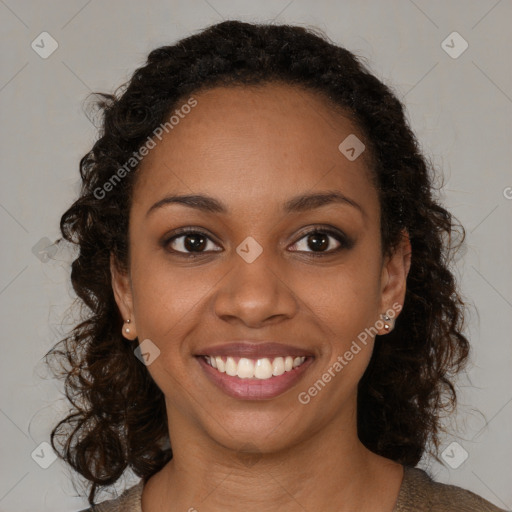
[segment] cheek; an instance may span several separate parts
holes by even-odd
[[[201,328],[207,314],[208,298],[218,286],[223,274],[220,268],[215,269],[211,266],[191,266],[184,263],[171,262],[164,254],[141,249],[132,251],[132,281],[135,313],[137,324],[137,333],[140,341],[149,339],[156,345],[160,352],[158,359],[148,368],[158,384],[158,376],[164,372],[167,380],[169,376],[181,379],[187,378],[187,368],[196,363],[191,356],[191,347],[189,341],[198,337],[194,332]]]
[[[186,408],[188,395],[185,388],[190,366],[194,362],[190,354],[190,347],[186,342],[193,327],[202,316],[200,309],[201,303],[211,285],[199,272],[190,272],[190,270],[171,268],[169,264],[162,263],[161,258],[148,258],[132,274],[134,307],[137,324],[137,331],[139,342],[148,339],[158,348],[158,355],[147,368],[152,378],[165,395],[172,398],[173,403],[180,404],[182,408]],[[137,261],[134,256],[133,261]]]
[[[354,385],[363,374],[371,357],[375,332],[375,323],[379,318],[380,290],[380,262],[375,256],[375,252],[361,250],[346,259],[345,264],[334,269],[327,279],[307,279],[304,290],[308,291],[308,305],[314,315],[315,321],[325,338],[324,349],[325,360],[320,371],[343,376]]]
[[[213,281],[209,278],[207,273],[197,269],[193,271],[184,269],[170,269],[170,265],[159,263],[153,263],[149,260],[132,278],[137,325],[138,330],[143,336],[159,339],[176,336],[171,333],[182,330],[201,306],[201,302],[211,289]]]
[[[355,254],[343,264],[339,266],[320,278],[318,274],[307,279],[304,288],[305,297],[308,297],[308,304],[311,309],[338,334],[343,338],[357,335],[361,330],[375,322],[375,317],[380,301],[380,291],[379,268],[374,258],[368,258],[363,255]]]

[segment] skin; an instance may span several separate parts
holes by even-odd
[[[131,319],[129,339],[152,340],[161,353],[147,369],[165,396],[173,459],[147,482],[141,499],[144,512],[168,512],[176,510],[225,511],[278,511],[393,511],[403,477],[403,466],[367,450],[357,438],[356,417],[357,385],[370,360],[374,338],[305,406],[298,401],[298,392],[307,391],[366,328],[372,327],[393,304],[403,305],[411,250],[407,233],[394,254],[386,258],[381,253],[379,196],[370,181],[366,154],[350,162],[337,147],[351,133],[365,139],[348,118],[335,113],[323,97],[311,92],[278,83],[256,87],[217,88],[194,95],[198,105],[148,154],[138,172],[129,220],[130,258],[129,274],[120,273],[112,259],[112,285],[122,317]],[[313,363],[296,386],[274,399],[247,402],[229,397],[209,382],[193,354],[224,342],[243,339],[272,340],[304,348],[316,356]],[[359,204],[364,213],[349,204],[333,203],[298,213],[283,213],[282,204],[296,195],[336,190]],[[148,212],[152,205],[169,194],[205,194],[220,200],[229,211],[224,214],[205,212],[175,203]],[[183,235],[165,248],[159,242],[186,225],[204,229],[210,237],[195,261],[173,254],[171,248],[188,255]],[[307,228],[315,225],[336,227],[355,241],[353,248],[332,252],[340,243],[329,235],[329,245],[320,250],[308,242]],[[264,250],[256,260],[248,264],[235,250],[250,235]]]

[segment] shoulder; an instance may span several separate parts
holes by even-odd
[[[141,503],[142,492],[144,485],[143,479],[139,483],[124,491],[118,498],[105,501],[90,508],[78,512],[142,512]]]
[[[476,494],[470,491],[457,486],[436,482],[422,469],[404,466],[404,478],[395,510],[392,512],[428,512],[507,512],[503,509],[499,508]]]

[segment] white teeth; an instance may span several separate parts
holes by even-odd
[[[292,358],[292,356],[282,357],[277,357],[272,359],[266,358],[255,360],[247,358],[239,358],[238,364],[233,357],[229,356],[224,359],[219,356],[205,356],[205,359],[209,365],[221,372],[231,376],[236,376],[242,379],[251,378],[255,378],[263,380],[269,379],[273,376],[279,376],[303,364],[306,358],[305,356]]]
[[[272,375],[272,365],[268,358],[258,359],[255,366],[254,371],[254,377],[261,379],[269,379]]]
[[[237,374],[237,365],[232,357],[227,357],[226,361],[225,370],[226,374],[232,376],[236,376]]]
[[[218,370],[223,373],[225,372],[225,364],[221,357],[220,356],[216,356],[218,357],[215,357],[216,365]]]
[[[249,359],[245,358],[241,358],[239,361],[237,369],[237,376],[240,378],[252,378],[254,375],[254,366],[253,362]]]
[[[282,375],[285,371],[285,368],[284,361],[283,357],[278,357],[276,358],[275,358],[272,365],[273,369],[273,375],[276,376]]]

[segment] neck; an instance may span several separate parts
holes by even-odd
[[[219,444],[188,423],[185,428],[175,422],[169,427],[173,448],[173,459],[146,483],[142,504],[145,512],[179,510],[218,511],[229,512],[242,509],[247,512],[264,510],[273,511],[335,510],[339,512],[362,510],[392,512],[404,473],[401,465],[370,452],[358,439],[354,420],[351,428],[344,422],[334,422],[294,446],[269,453],[262,453],[251,443],[244,444],[244,450],[233,450]]]

